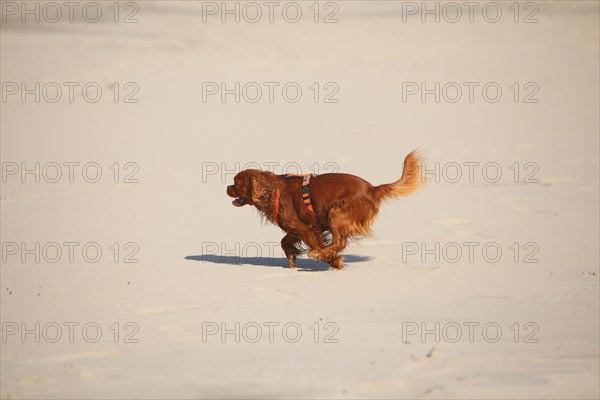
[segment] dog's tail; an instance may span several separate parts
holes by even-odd
[[[419,150],[414,150],[409,154],[407,155],[404,161],[404,166],[402,175],[399,180],[389,184],[383,184],[376,187],[376,191],[377,196],[380,201],[390,198],[396,198],[410,195],[417,191],[422,186],[421,171],[422,157]]]

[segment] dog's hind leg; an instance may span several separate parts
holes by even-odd
[[[300,234],[300,238],[305,245],[311,249],[308,254],[310,258],[321,259],[321,253],[325,246],[325,239],[322,232],[315,228],[309,228],[303,230]]]
[[[336,269],[343,269],[343,257],[339,256],[339,253],[343,251],[347,245],[349,233],[347,221],[352,217],[339,208],[335,208],[330,211],[330,226],[329,230],[331,234],[331,243],[321,251],[320,255],[322,259]]]
[[[281,241],[281,246],[287,258],[288,263],[291,268],[296,268],[296,263],[295,263],[297,255],[301,252],[298,247],[298,245],[300,242],[300,238],[294,235],[288,233]]]
[[[308,254],[312,258],[319,259],[329,264],[336,269],[343,269],[343,259],[334,252],[331,251],[331,244],[325,247],[324,234],[318,230],[314,229],[301,236],[303,242],[312,249]]]

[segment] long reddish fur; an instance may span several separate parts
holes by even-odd
[[[341,173],[329,173],[313,177],[310,181],[310,193],[314,212],[309,211],[303,203],[301,196],[302,178],[274,174],[270,172],[251,169],[242,171],[235,176],[233,185],[227,187],[227,195],[236,198],[234,205],[253,205],[269,220],[286,232],[281,244],[291,268],[296,268],[295,258],[304,251],[306,246],[310,249],[309,256],[325,261],[338,270],[343,268],[343,258],[338,254],[344,250],[350,239],[371,235],[371,227],[379,210],[380,205],[384,200],[411,195],[421,187],[421,166],[422,158],[416,150],[406,156],[402,176],[396,182],[374,186],[360,177]]]

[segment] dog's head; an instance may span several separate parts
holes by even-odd
[[[227,187],[227,194],[231,197],[235,198],[232,202],[233,205],[239,207],[246,205],[260,206],[263,201],[265,194],[269,189],[269,183],[273,181],[276,176],[270,172],[267,172],[253,169],[249,169],[239,172],[234,178],[234,184]]]

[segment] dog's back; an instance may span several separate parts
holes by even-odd
[[[338,234],[350,237],[371,235],[370,228],[378,212],[381,202],[389,198],[396,198],[409,195],[418,190],[421,184],[420,171],[421,157],[414,151],[405,157],[403,174],[400,179],[392,183],[374,186],[365,180],[355,175],[339,173],[329,173],[314,177],[310,181],[313,205],[320,224],[328,229],[338,229]]]

